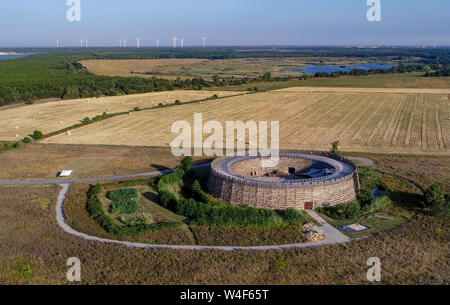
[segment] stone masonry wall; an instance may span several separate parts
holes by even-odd
[[[351,201],[357,198],[359,189],[359,180],[357,171],[346,177],[332,181],[314,183],[310,185],[294,186],[288,186],[281,184],[269,186],[264,186],[254,182],[236,179],[218,174],[213,168],[209,177],[208,186],[211,194],[215,197],[235,204],[244,205],[267,209],[284,209],[289,208],[304,209],[305,202],[313,202],[314,208],[324,206],[331,206]]]

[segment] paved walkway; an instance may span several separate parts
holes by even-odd
[[[312,210],[307,210],[309,211],[306,211],[312,218],[321,224],[321,226],[316,226],[312,227],[312,229],[325,236],[326,236],[327,240],[328,241],[332,243],[342,243],[352,241],[350,240],[352,239],[345,235],[325,221],[325,220]]]

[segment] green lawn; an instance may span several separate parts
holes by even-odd
[[[366,236],[379,232],[383,231],[390,230],[406,222],[406,219],[402,217],[390,215],[380,213],[376,213],[368,216],[363,216],[358,218],[352,219],[339,220],[333,219],[323,214],[320,214],[323,218],[333,226],[339,230],[343,233],[350,237],[355,238]],[[342,229],[341,226],[353,224],[354,223],[359,223],[366,226],[370,227],[370,229],[356,233],[351,233]],[[379,215],[388,219],[384,219],[374,215]]]

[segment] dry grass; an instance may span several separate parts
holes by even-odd
[[[219,96],[228,96],[234,94],[229,92],[200,91],[180,90],[178,91],[160,92],[112,97],[92,98],[60,101],[43,103],[0,110],[0,141],[8,141],[19,140],[24,137],[29,135],[35,130],[39,130],[45,133],[53,132],[78,123],[86,117],[92,118],[105,112],[110,113],[129,111],[136,107],[142,108],[156,106],[160,103],[166,104],[175,102],[177,100],[184,102],[204,99],[215,94]]]
[[[438,153],[447,154],[450,146],[450,121],[449,94],[377,93],[346,92],[340,93],[324,92],[312,92],[301,89],[290,89],[228,98],[196,104],[184,105],[172,108],[160,109],[137,113],[131,117],[125,116],[113,118],[99,123],[74,130],[71,136],[60,135],[44,140],[48,143],[85,144],[168,146],[175,137],[171,132],[171,125],[177,120],[186,120],[192,124],[194,113],[202,113],[204,122],[211,120],[217,120],[224,124],[228,120],[234,121],[239,120],[271,121],[276,120],[280,122],[280,147],[328,150],[331,142],[340,139],[344,151],[352,151],[397,153]]]
[[[387,233],[382,233],[367,240],[348,244],[310,249],[260,252],[183,251],[139,249],[86,241],[63,232],[56,224],[54,206],[58,189],[53,186],[0,186],[0,254],[0,284],[66,284],[67,258],[75,256],[82,261],[82,283],[87,284],[312,284],[366,284],[367,258],[377,256],[382,260],[382,284],[411,284],[450,283],[448,257],[450,243],[448,239],[450,225],[447,221],[421,215],[403,227]]]
[[[66,169],[73,169],[74,171],[71,178],[87,178],[104,177],[147,172],[176,167],[182,158],[172,156],[169,148],[165,147],[132,147],[89,145],[68,145],[38,144],[34,143],[15,150],[11,150],[0,154],[0,180],[48,179],[56,177],[57,172]],[[198,162],[204,158],[195,158]]]

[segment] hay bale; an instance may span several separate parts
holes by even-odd
[[[15,134],[15,137],[18,138],[21,136],[19,134]]]
[[[59,124],[63,124],[63,121],[59,121]]]
[[[16,126],[14,129],[18,130],[19,128],[19,126]]]
[[[73,134],[69,131],[67,131],[66,134],[67,136],[71,136]]]

